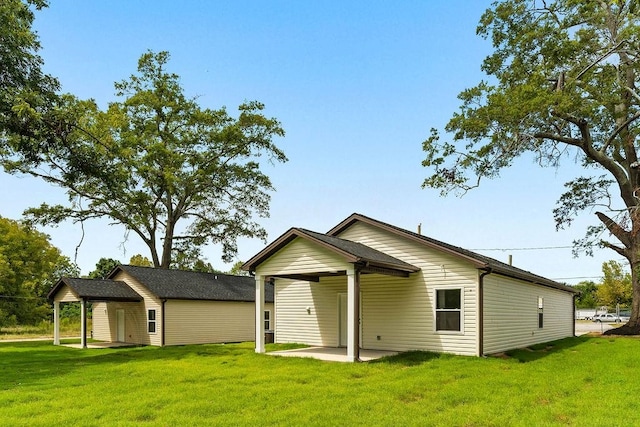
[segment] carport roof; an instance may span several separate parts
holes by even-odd
[[[128,286],[125,282],[105,279],[87,279],[62,277],[51,290],[48,295],[48,299],[53,300],[55,296],[64,285],[68,286],[77,298],[80,299],[95,301],[127,301],[136,302],[144,300],[141,296]]]

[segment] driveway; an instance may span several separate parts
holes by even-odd
[[[577,336],[586,334],[592,332],[601,333],[610,329],[621,326],[620,324],[612,323],[605,323],[595,322],[584,320],[576,320],[575,327],[575,333]]]

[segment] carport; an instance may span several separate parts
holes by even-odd
[[[54,310],[54,345],[60,345],[60,303],[73,302],[81,302],[81,348],[87,348],[87,302],[107,302],[111,301],[130,302],[140,302],[144,299],[123,281],[89,279],[71,278],[61,278],[52,289],[48,295],[49,300],[53,302]]]

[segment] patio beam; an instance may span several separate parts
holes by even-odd
[[[54,301],[53,305],[54,309],[53,313],[54,317],[54,339],[53,344],[56,345],[60,345],[60,302],[58,301]]]
[[[81,344],[82,348],[87,348],[87,313],[86,300],[82,297],[81,304]]]
[[[409,272],[389,268],[373,266],[367,266],[362,268],[361,273],[370,273],[381,274],[396,277],[409,277]]]
[[[255,286],[256,291],[255,298],[255,350],[256,353],[265,353],[265,340],[264,317],[265,284],[265,277],[260,275],[255,275]]]
[[[360,297],[360,270],[354,266],[349,266],[347,270],[347,346],[347,361],[352,362],[356,362],[360,361],[359,331],[360,331],[359,307]]]

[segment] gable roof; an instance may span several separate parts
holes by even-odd
[[[319,245],[344,258],[345,261],[351,263],[364,263],[372,267],[390,269],[408,273],[419,271],[419,268],[375,249],[369,247],[363,244],[308,230],[294,227],[290,229],[259,253],[253,257],[242,266],[243,269],[252,271],[256,267],[296,238],[301,238]]]
[[[69,287],[74,294],[80,299],[95,301],[130,301],[135,302],[144,300],[141,296],[132,289],[123,281],[91,279],[74,278],[62,277],[48,293],[48,299],[53,300],[58,291],[65,285]]]
[[[469,262],[478,268],[514,278],[574,293],[580,293],[575,289],[566,285],[499,261],[489,257],[419,234],[410,231],[357,213],[354,213],[330,230],[327,234],[333,236],[337,236],[355,223],[362,222],[378,228],[383,229],[397,235],[405,237],[431,248],[436,249],[465,260]]]
[[[237,276],[224,274],[164,269],[126,265],[119,265],[108,276],[114,278],[118,272],[123,271],[135,279],[157,297],[161,299],[172,299],[249,302],[255,302],[255,278],[248,276]],[[265,287],[265,302],[274,302],[273,285],[268,283]]]

